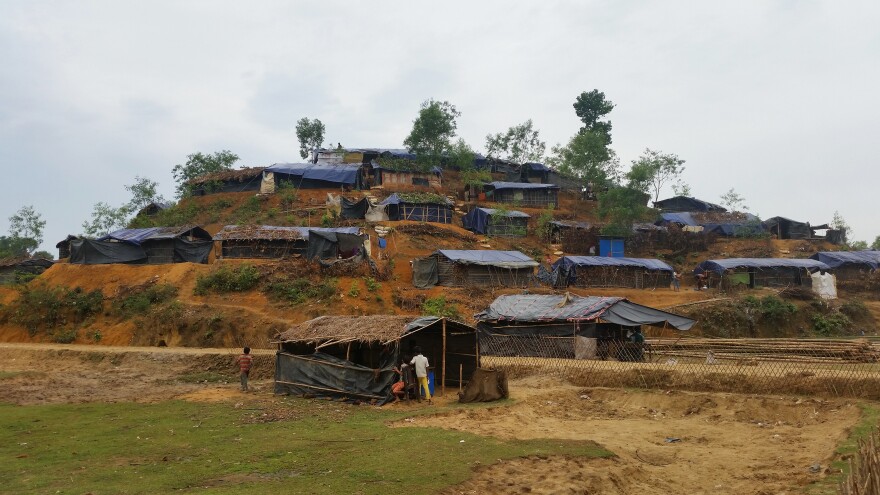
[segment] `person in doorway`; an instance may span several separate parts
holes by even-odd
[[[396,367],[392,370],[399,376],[397,381],[392,384],[392,393],[394,397],[394,402],[398,401],[406,396],[406,374],[409,366],[404,359],[399,368]]]
[[[425,396],[429,404],[432,404],[432,397],[430,392],[427,371],[429,364],[428,359],[423,355],[419,346],[415,346],[414,350],[416,354],[412,359],[409,364],[414,366],[417,380],[419,385],[419,389],[424,391]]]
[[[248,383],[249,373],[252,367],[252,358],[249,347],[244,347],[243,352],[236,360],[235,364],[239,366],[241,389],[243,391],[248,391]]]
[[[675,270],[674,269],[672,276],[672,287],[675,292],[680,291],[680,286],[681,274]]]

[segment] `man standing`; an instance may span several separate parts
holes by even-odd
[[[429,387],[427,369],[429,365],[428,360],[425,356],[422,355],[420,347],[416,346],[414,349],[417,355],[411,359],[410,364],[414,366],[419,387],[424,390],[425,396],[429,404],[432,404],[432,398]]]
[[[249,372],[252,366],[252,358],[249,347],[243,347],[243,353],[236,359],[236,363],[239,367],[240,373],[241,391],[248,391],[248,382]]]
[[[674,291],[680,291],[680,284],[681,274],[676,271],[678,270],[674,270],[673,272],[672,279],[672,286]]]

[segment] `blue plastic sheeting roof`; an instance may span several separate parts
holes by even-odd
[[[279,240],[300,239],[307,240],[310,231],[339,233],[344,234],[359,234],[362,230],[358,227],[344,227],[330,228],[308,227],[276,226],[268,226],[264,225],[256,226],[249,226],[227,225],[222,228],[212,239],[216,240],[246,239],[253,240],[257,239],[264,240]]]
[[[599,320],[627,326],[650,325],[662,326],[666,323],[679,330],[688,330],[695,324],[695,320],[634,303],[619,297],[602,297],[592,296],[582,297],[570,295],[501,295],[485,310],[474,317],[479,321],[506,321],[529,322],[572,321],[592,321]]]
[[[559,186],[554,184],[523,183],[513,182],[503,182],[497,181],[486,184],[496,190],[509,189],[559,189]]]
[[[392,195],[386,198],[386,199],[379,203],[379,205],[396,205],[405,203],[408,204],[423,204],[421,203],[416,203],[408,201],[400,197],[397,193],[393,193]],[[446,197],[443,203],[436,203],[441,204],[451,205],[450,201]]]
[[[696,226],[699,224],[693,218],[690,213],[686,212],[679,212],[677,213],[661,213],[661,218],[660,222],[674,223],[689,226]]]
[[[835,268],[849,264],[869,266],[873,271],[880,267],[880,251],[865,250],[867,251],[843,251],[819,252],[810,257],[813,259],[825,263],[831,268]]]
[[[265,171],[282,174],[300,176],[304,179],[309,180],[319,180],[338,183],[349,184],[355,184],[361,167],[361,164],[346,164],[302,163],[298,164],[286,163],[278,163],[266,168]]]
[[[677,196],[654,202],[655,208],[663,209],[667,204],[684,203],[688,204],[692,209],[688,211],[719,211],[723,212],[728,210],[719,205],[692,197],[682,196]]]
[[[567,268],[573,266],[610,266],[633,267],[639,267],[651,270],[673,272],[673,268],[663,261],[656,259],[630,258],[619,257],[587,256],[563,256],[552,265],[554,270],[561,265]]]
[[[503,217],[510,218],[530,218],[529,215],[519,211],[509,211],[478,207],[465,214],[462,218],[463,227],[476,233],[487,234],[490,221],[490,217],[494,216],[500,211],[504,213]]]
[[[503,212],[505,217],[520,218],[530,218],[530,215],[520,211],[512,210],[500,210],[502,214]],[[496,215],[496,212],[500,211],[496,209],[478,207],[477,210],[480,210],[491,216],[492,215]]]
[[[708,260],[700,263],[694,271],[696,273],[701,273],[705,271],[713,271],[721,275],[727,269],[747,268],[766,269],[793,268],[803,268],[811,271],[824,270],[830,270],[829,265],[813,259],[760,258],[732,258],[724,259]]]
[[[545,165],[541,163],[531,162],[527,163],[524,163],[523,166],[533,171],[550,171],[550,169]]]
[[[386,170],[396,172],[419,173],[429,173],[416,170],[396,167],[396,168],[387,167],[383,166],[375,160],[371,160],[371,164],[374,169],[379,170]],[[432,166],[430,172],[438,176],[442,176],[442,169],[437,166]]]
[[[457,263],[496,266],[510,268],[523,268],[540,266],[539,264],[531,258],[523,253],[518,251],[475,250],[438,250],[437,252]]]
[[[152,228],[128,229],[121,229],[110,233],[97,239],[99,241],[114,240],[122,242],[127,242],[135,245],[139,245],[145,240],[160,230],[157,226]]]

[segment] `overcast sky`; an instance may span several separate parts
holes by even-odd
[[[627,165],[647,147],[677,154],[687,161],[685,177],[696,197],[714,202],[731,187],[745,197],[752,211],[765,218],[778,215],[815,223],[829,222],[837,209],[854,229],[855,238],[870,241],[880,233],[880,215],[875,214],[879,170],[875,167],[880,124],[880,2],[799,1],[711,2],[486,2],[315,2],[115,1],[7,1],[0,3],[0,158],[5,184],[0,200],[0,225],[21,206],[32,204],[48,223],[42,247],[55,253],[54,244],[69,233],[80,233],[96,201],[123,204],[128,196],[123,187],[139,175],[158,181],[165,197],[173,197],[172,168],[192,152],[234,151],[248,167],[300,161],[293,128],[300,116],[318,117],[326,124],[328,141],[354,147],[401,147],[422,100],[448,100],[460,109],[459,135],[480,151],[486,136],[531,118],[549,145],[566,141],[580,126],[571,104],[579,93],[597,88],[613,101],[613,147]]]

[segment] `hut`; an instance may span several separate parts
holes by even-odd
[[[661,214],[655,225],[667,227],[673,225],[689,232],[699,232],[727,237],[740,236],[751,236],[758,235],[764,232],[764,227],[758,217],[749,213],[711,211],[713,212],[665,212]]]
[[[147,256],[143,247],[139,244],[115,241],[102,241],[85,238],[75,239],[69,242],[70,250],[69,263],[90,265],[99,264],[143,264],[147,262]]]
[[[520,211],[496,209],[477,207],[462,217],[462,223],[464,228],[475,233],[493,236],[522,237],[526,236],[528,231],[528,223],[530,216]]]
[[[826,263],[812,259],[762,258],[732,258],[702,261],[693,272],[707,287],[728,288],[739,286],[751,288],[765,287],[812,286],[811,274],[818,271],[827,271],[831,269]]]
[[[436,166],[424,170],[413,161],[407,160],[379,161],[373,160],[364,168],[367,172],[369,183],[373,186],[381,186],[386,189],[397,190],[404,190],[415,189],[420,190],[439,189],[442,185],[442,170]]]
[[[141,247],[146,257],[145,262],[149,264],[161,264],[185,262],[202,263],[207,263],[212,246],[212,239],[210,234],[199,226],[189,225],[177,227],[159,227],[117,230],[98,239],[99,242],[110,242],[125,243]]]
[[[261,186],[261,180],[264,167],[255,167],[253,168],[246,168],[216,172],[204,175],[186,182],[193,196],[200,196],[208,194],[232,192],[259,191]]]
[[[374,403],[380,405],[392,400],[391,386],[398,378],[393,368],[403,361],[408,362],[415,354],[414,347],[419,346],[433,368],[432,374],[435,391],[442,395],[447,386],[458,388],[463,387],[479,366],[479,358],[476,329],[463,323],[444,318],[404,316],[374,315],[370,316],[322,316],[294,326],[275,338],[279,347],[276,357],[274,390],[276,394],[295,394]]]
[[[666,263],[657,259],[591,256],[564,256],[552,264],[552,275],[555,287],[618,287],[638,289],[664,287],[670,287],[674,269]]]
[[[674,197],[654,202],[654,207],[664,212],[726,212],[727,210],[722,206],[695,198],[683,196],[676,196]]]
[[[808,222],[801,222],[778,216],[767,219],[762,222],[764,229],[768,231],[771,235],[775,235],[777,239],[809,239],[814,237],[813,230]]]
[[[534,279],[534,268],[539,265],[535,260],[518,251],[474,250],[439,250],[427,257],[413,261],[413,283],[416,287],[425,288],[437,285],[450,286],[491,286],[524,287],[532,284]]]
[[[691,319],[631,302],[622,297],[582,297],[566,293],[562,295],[502,295],[495,299],[487,309],[475,315],[480,344],[480,353],[484,356],[602,359],[610,358],[625,361],[642,361],[642,345],[627,342],[627,332],[643,326],[650,326],[687,331],[697,322]]]
[[[867,274],[875,272],[880,266],[880,251],[867,250],[863,251],[825,251],[816,253],[810,258],[824,263],[834,270],[834,273],[838,280],[851,280],[860,278]]]
[[[152,201],[142,208],[137,212],[136,217],[145,216],[154,216],[158,214],[162,211],[166,210],[172,207],[173,203],[164,201]]]
[[[520,167],[521,175],[521,180],[531,183],[547,184],[550,183],[550,175],[551,169],[542,163],[533,163],[525,163]]]
[[[71,241],[79,240],[79,237],[73,235],[69,235],[63,240],[58,242],[55,247],[57,248],[59,253],[58,258],[59,260],[69,258],[71,250],[70,245]]]
[[[559,186],[552,184],[545,184],[510,182],[496,182],[485,184],[484,188],[488,197],[497,202],[506,203],[512,203],[532,207],[545,208],[549,206],[558,207],[558,198]]]
[[[298,163],[277,163],[264,169],[264,179],[269,180],[269,173],[276,186],[287,184],[298,189],[358,189],[362,188],[361,164]]]
[[[384,208],[389,220],[406,220],[424,222],[442,223],[447,224],[452,222],[453,214],[453,203],[447,198],[438,194],[426,193],[395,193],[378,204]]]
[[[223,227],[213,238],[219,258],[235,258],[280,259],[297,255],[321,259],[336,258],[341,255],[347,255],[359,247],[365,252],[364,244],[368,242],[368,238],[363,235],[361,227],[351,227],[327,228],[255,225],[247,226],[229,225]],[[314,246],[309,245],[311,240],[315,241]]]
[[[11,284],[25,281],[41,274],[47,269],[53,265],[53,261],[48,259],[40,258],[34,258],[27,256],[0,258],[0,284]]]

